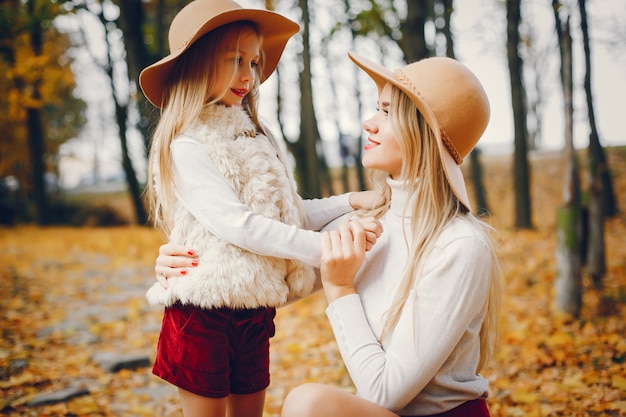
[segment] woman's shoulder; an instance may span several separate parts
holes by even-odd
[[[445,226],[437,240],[437,246],[442,247],[455,246],[460,250],[482,250],[489,249],[490,245],[490,237],[486,228],[480,222],[470,218],[467,214],[456,217]]]

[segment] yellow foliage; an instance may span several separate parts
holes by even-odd
[[[626,376],[624,375],[613,375],[611,379],[611,383],[614,387],[626,392]]]
[[[3,46],[11,51],[12,60],[4,60],[0,55],[0,89],[3,93],[0,97],[0,129],[4,134],[0,143],[0,177],[11,175],[16,176],[22,186],[28,189],[30,185],[30,154],[27,139],[26,119],[28,109],[46,110],[40,114],[45,129],[48,125],[45,120],[50,109],[67,107],[69,103],[73,103],[71,95],[75,87],[74,75],[70,66],[71,61],[66,55],[71,48],[67,35],[59,33],[51,26],[44,33],[42,49],[41,53],[36,53],[33,48],[29,33],[23,31],[10,38]],[[75,129],[81,127],[78,122],[75,127],[66,131],[73,136],[64,135],[63,125],[55,128],[58,130],[46,130],[45,151],[54,155],[61,143],[75,135]],[[46,158],[48,162],[54,158]],[[49,6],[55,8],[59,6]]]

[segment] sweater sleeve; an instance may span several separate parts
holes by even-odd
[[[393,411],[401,410],[419,395],[433,378],[457,378],[461,375],[475,376],[476,362],[475,349],[461,360],[453,357],[467,332],[478,332],[483,316],[489,277],[489,263],[481,260],[490,259],[485,245],[475,239],[459,238],[436,250],[425,265],[424,274],[418,279],[410,293],[399,320],[392,334],[381,344],[369,326],[367,316],[358,294],[346,296],[336,300],[328,306],[327,313],[342,356],[359,395]],[[454,368],[451,372],[441,370],[446,367]]]
[[[319,231],[332,221],[349,212],[354,211],[350,205],[349,200],[350,193],[343,194],[319,199],[306,199],[302,200],[306,218],[305,223],[305,228],[311,230],[315,230]]]
[[[306,230],[271,219],[255,213],[239,200],[231,186],[220,173],[210,158],[198,143],[190,139],[182,137],[171,144],[176,193],[183,206],[210,232],[225,241],[257,254],[282,258],[299,260],[313,266],[319,267],[321,255],[320,236],[317,232]],[[312,211],[306,220],[314,226],[322,225],[349,210],[348,195],[307,205]]]

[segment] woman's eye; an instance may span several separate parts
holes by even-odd
[[[257,67],[259,66],[259,62],[253,61],[251,64],[252,67]]]

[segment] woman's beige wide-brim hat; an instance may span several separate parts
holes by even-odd
[[[139,82],[145,96],[154,106],[159,107],[163,106],[163,89],[168,76],[178,58],[196,41],[204,35],[213,30],[226,24],[238,21],[250,21],[257,25],[263,37],[262,49],[264,55],[262,64],[263,72],[260,82],[265,81],[273,72],[277,66],[287,42],[300,29],[298,24],[274,12],[260,9],[245,9],[237,3],[231,0],[195,0],[188,4],[174,17],[169,30],[169,42],[170,54],[157,62],[144,69],[139,76]]]
[[[390,83],[404,92],[413,102],[435,134],[437,139],[446,177],[459,201],[471,211],[470,203],[460,165],[479,140],[486,128],[490,117],[489,101],[481,83],[469,69],[455,59],[440,57],[426,58],[398,69],[393,72],[367,59],[350,52],[349,55],[353,62],[367,73],[376,83],[379,95],[386,83]]]

